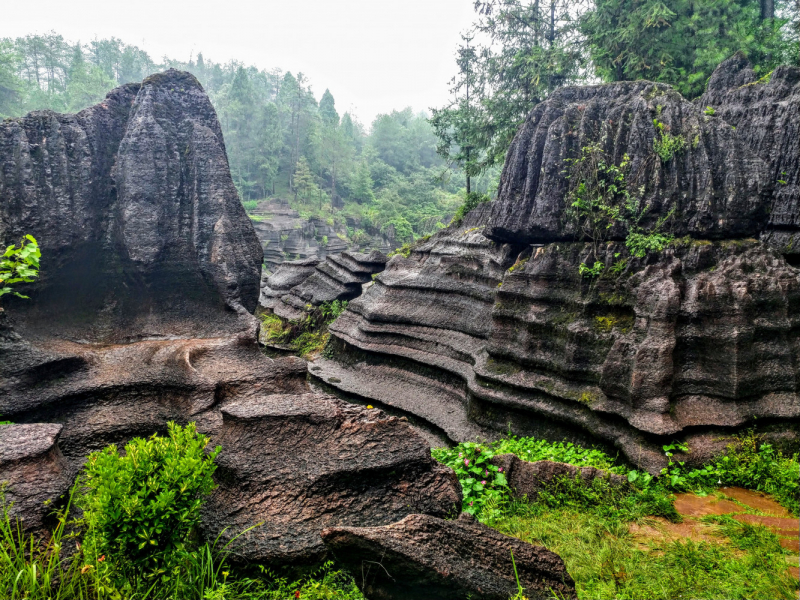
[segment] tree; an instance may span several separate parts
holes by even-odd
[[[479,76],[476,51],[471,44],[473,38],[469,36],[461,36],[466,45],[460,46],[457,51],[458,76],[453,77],[451,91],[455,98],[450,105],[442,109],[432,109],[433,115],[430,121],[439,140],[437,151],[442,157],[460,166],[466,177],[466,193],[471,194],[471,178],[483,170],[482,154],[486,153],[480,138],[480,128],[479,123],[482,117],[479,104],[483,93],[483,86]]]
[[[21,103],[21,94],[23,83],[18,76],[20,58],[13,45],[9,40],[0,40],[0,119],[11,116],[18,111]]]
[[[102,69],[85,61],[79,44],[74,47],[73,58],[69,73],[69,81],[66,88],[66,103],[68,110],[76,112],[86,107],[100,102],[105,96],[107,92],[115,86],[115,81],[108,76]]]
[[[323,124],[330,127],[339,127],[339,116],[335,106],[335,101],[328,88],[326,89],[320,101],[318,111]]]
[[[581,30],[586,35],[593,62],[599,75],[604,79],[613,81],[645,79],[673,84],[685,97],[694,98],[703,93],[706,81],[718,64],[739,50],[744,51],[758,73],[766,73],[781,63],[799,61],[793,48],[790,22],[798,13],[787,0],[717,0],[713,2],[698,2],[694,0],[677,0],[667,4],[662,0],[597,0],[595,8],[581,18]],[[776,19],[776,6],[785,17]]]
[[[301,157],[298,161],[296,169],[293,175],[295,195],[296,200],[299,192],[301,197],[307,200],[317,194],[318,189],[314,180],[313,174],[305,157]]]
[[[357,165],[352,177],[351,186],[351,195],[358,203],[363,204],[375,201],[374,191],[374,183],[372,179],[369,166],[366,160],[362,159]]]
[[[474,29],[488,38],[489,42],[477,49],[477,78],[486,88],[481,104],[482,119],[473,138],[483,158],[475,163],[475,170],[481,172],[491,166],[502,162],[512,139],[524,119],[533,107],[559,87],[582,80],[587,63],[577,19],[587,5],[587,0],[537,0],[525,2],[521,0],[490,0],[474,2],[479,17]]]

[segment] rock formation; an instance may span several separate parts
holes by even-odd
[[[358,586],[369,600],[417,600],[423,598],[435,598],[439,600],[507,600],[516,595],[518,589],[515,577],[515,566],[526,595],[530,600],[552,598],[577,599],[575,585],[559,556],[547,550],[504,535],[478,522],[470,515],[463,513],[459,519],[447,521],[426,515],[412,515],[397,523],[383,527],[337,527],[324,530],[321,537],[336,559],[353,573]]]
[[[767,163],[769,180],[773,186],[772,201],[768,224],[762,233],[762,238],[787,256],[797,266],[800,253],[800,134],[800,67],[780,66],[762,79],[757,78],[745,57],[740,52],[721,64],[709,80],[706,92],[698,101],[700,109],[713,108],[714,116],[735,127],[737,135],[756,155]]]
[[[384,233],[369,227],[362,228],[362,224],[349,216],[342,222],[325,221],[316,217],[304,218],[284,200],[274,198],[260,202],[250,213],[257,235],[264,249],[264,262],[268,271],[275,272],[284,262],[302,260],[325,260],[327,256],[345,251],[368,253],[375,249],[387,253],[401,245],[395,240],[393,227],[389,227]],[[349,238],[355,232],[359,233]]]
[[[329,525],[385,525],[416,511],[446,516],[461,506],[460,488],[453,472],[433,462],[427,445],[403,421],[311,392],[304,361],[296,357],[273,360],[263,355],[256,341],[257,321],[253,315],[259,293],[262,249],[233,187],[219,125],[206,95],[191,74],[169,71],[111,92],[103,103],[72,116],[43,112],[0,123],[0,240],[10,243],[25,232],[40,238],[42,249],[42,279],[24,289],[32,299],[8,303],[0,316],[0,415],[18,424],[0,427],[0,479],[9,482],[5,493],[26,528],[40,529],[58,497],[66,491],[89,452],[164,430],[168,421],[197,423],[198,429],[223,445],[218,489],[208,504],[206,530],[213,541],[225,526],[228,539],[266,519],[244,537],[254,543],[239,555],[247,559],[283,562],[320,559],[326,553],[318,532]],[[354,292],[386,258],[377,252],[371,255],[343,254],[308,274],[320,278],[307,302],[327,298],[324,275],[339,281],[346,296]],[[286,288],[287,295],[306,280],[305,276]],[[274,278],[276,288],[293,280]]]
[[[362,292],[362,285],[372,282],[372,276],[384,270],[388,258],[382,252],[375,250],[369,253],[344,252],[330,255],[323,261],[317,262],[310,260],[288,262],[281,265],[275,273],[268,278],[262,286],[260,306],[286,319],[298,319],[303,317],[310,307],[316,307],[335,300],[348,301],[358,297]]]
[[[259,291],[262,250],[230,177],[222,133],[209,99],[193,75],[172,70],[111,91],[102,103],[71,116],[42,111],[0,122],[0,242],[15,243],[24,233],[36,236],[42,248],[41,279],[24,289],[31,301],[5,301],[18,329],[30,337],[58,337],[91,342],[115,342],[164,336],[211,336],[248,326],[247,314],[255,309]]]
[[[412,431],[406,420],[387,416],[380,410],[363,408],[329,397],[308,393],[245,397],[222,408],[222,424],[213,442],[222,446],[216,477],[220,485],[204,508],[203,531],[207,539],[220,539],[226,543],[256,523],[263,523],[235,540],[230,548],[243,561],[276,564],[311,564],[324,558],[326,551],[319,534],[326,527],[353,525],[364,526],[387,525],[416,512],[442,517],[459,513],[462,493],[454,472],[431,459],[428,443]]]
[[[798,188],[775,183],[775,170],[789,168],[787,183],[797,179],[796,159],[767,158],[777,145],[796,153],[797,136],[790,136],[800,125],[795,106],[797,70],[780,68],[760,93],[739,102],[765,123],[777,123],[759,151],[756,132],[731,126],[725,108],[713,117],[661,84],[631,82],[560,90],[532,111],[508,152],[497,200],[473,211],[459,227],[451,226],[415,248],[409,258],[393,257],[372,287],[331,326],[333,351],[316,360],[309,373],[334,388],[413,413],[438,427],[453,440],[491,438],[505,431],[616,447],[632,462],[655,473],[667,462],[661,447],[678,438],[690,442],[689,463],[700,462],[726,447],[726,436],[754,425],[796,451],[800,416],[800,272],[776,235],[798,219]],[[627,231],[617,224],[597,251],[578,237],[566,213],[568,160],[594,142],[611,158],[630,157],[631,188],[648,208],[642,223],[673,215],[667,225],[677,240],[662,252],[636,259],[623,244]],[[665,161],[654,152],[654,140],[668,131],[683,139],[683,150]],[[597,260],[606,265],[602,278],[581,277],[579,265]],[[723,64],[708,92],[722,88]]]
[[[68,492],[72,482],[67,464],[58,446],[58,439],[62,426],[55,424],[33,424],[29,425],[0,425],[0,487],[4,492],[5,508],[11,517],[19,519],[27,530],[43,531],[47,524],[47,518],[54,509],[60,506],[59,500]]]

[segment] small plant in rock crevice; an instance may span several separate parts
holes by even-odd
[[[685,150],[685,141],[683,137],[679,136],[673,136],[670,132],[668,126],[654,118],[653,124],[656,130],[656,136],[654,140],[653,149],[663,163],[667,163]]]
[[[348,301],[333,300],[322,304],[316,308],[308,306],[309,311],[302,319],[287,321],[272,313],[265,313],[261,315],[262,339],[270,343],[289,345],[298,355],[304,357],[316,354],[324,349],[330,337],[328,327],[347,309]]]
[[[32,235],[25,235],[18,245],[14,244],[8,246],[0,257],[0,298],[7,294],[11,294],[20,298],[27,299],[28,297],[13,289],[20,283],[31,283],[39,276],[39,266],[41,255],[37,240]]]

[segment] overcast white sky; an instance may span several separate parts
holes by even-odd
[[[198,0],[179,2],[172,0],[137,0],[126,2],[103,0],[4,0],[0,17],[0,37],[15,37],[54,30],[73,42],[114,36],[145,49],[157,62],[164,55],[185,60],[201,51],[206,58],[222,63],[234,58],[267,70],[276,67],[308,75],[318,100],[327,86],[333,94],[340,113],[351,109],[367,127],[378,113],[411,106],[417,111],[444,105],[448,100],[448,81],[455,72],[454,55],[460,33],[468,29],[474,17],[471,0]]]

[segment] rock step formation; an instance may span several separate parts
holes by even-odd
[[[432,460],[428,444],[412,430],[406,420],[387,416],[378,409],[368,409],[316,394],[278,395],[245,397],[222,408],[222,424],[213,442],[222,446],[216,477],[220,485],[204,508],[203,529],[205,538],[229,541],[257,522],[263,523],[235,540],[232,547],[239,559],[272,564],[306,564],[321,561],[327,554],[319,534],[326,527],[351,525],[366,526],[386,525],[418,512],[443,517],[459,512],[461,504],[461,488],[453,471]]]
[[[349,301],[361,294],[363,285],[372,281],[372,275],[382,272],[388,259],[385,255],[377,250],[369,253],[344,252],[327,256],[325,260],[312,265],[312,261],[293,261],[280,266],[275,273],[268,278],[262,287],[261,298],[261,307],[272,311],[280,317],[291,320],[299,319],[305,316],[308,306],[315,307],[334,300]]]
[[[369,600],[418,600],[422,598],[435,598],[439,600],[508,600],[518,592],[514,568],[529,600],[552,598],[577,599],[575,585],[559,556],[547,550],[504,535],[478,522],[464,512],[458,520],[446,520],[424,515],[412,515],[395,524],[382,527],[337,527],[324,530],[321,537],[336,559],[353,573],[360,589]]]
[[[330,255],[340,253],[346,250],[354,252],[369,252],[376,249],[386,254],[399,246],[394,237],[392,228],[383,233],[377,230],[362,231],[357,243],[347,238],[348,230],[359,229],[361,224],[350,217],[346,218],[345,224],[329,222],[316,217],[304,218],[284,200],[277,198],[260,201],[255,209],[250,213],[253,220],[255,229],[264,249],[264,264],[270,272],[276,271],[280,265],[290,261],[311,259],[321,261]]]
[[[25,529],[43,533],[47,525],[47,517],[62,504],[58,501],[68,493],[73,480],[69,467],[58,446],[58,439],[63,427],[56,424],[17,424],[13,425],[0,425],[0,487],[8,514],[13,519],[19,519]]]
[[[370,288],[331,326],[333,352],[316,360],[309,373],[337,389],[400,408],[430,421],[456,441],[474,439],[487,430],[587,443],[617,447],[629,461],[656,474],[666,462],[661,446],[679,438],[690,443],[689,463],[699,463],[725,448],[727,437],[754,425],[788,449],[797,450],[800,422],[800,274],[786,248],[771,246],[772,206],[776,199],[771,165],[755,151],[751,138],[662,85],[634,82],[562,90],[533,110],[509,151],[497,201],[477,207],[460,226],[452,226],[415,248],[407,259],[396,255]],[[633,258],[622,241],[627,232],[612,227],[610,241],[597,249],[577,238],[565,216],[567,182],[562,164],[589,143],[599,143],[618,161],[627,152],[651,220],[675,210],[674,235],[683,235],[662,252]],[[684,136],[684,152],[664,162],[654,153],[655,120],[671,125],[672,135]],[[794,78],[791,68],[774,81],[778,91],[765,90],[759,111],[767,111],[768,98],[781,92]],[[604,276],[594,279],[580,276],[580,264],[602,261]],[[798,125],[794,113],[779,101],[774,108],[790,132]],[[786,139],[789,153],[796,141]]]

